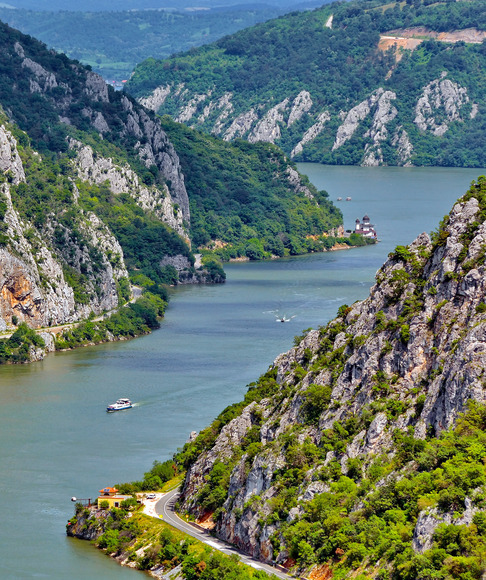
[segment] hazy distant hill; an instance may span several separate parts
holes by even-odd
[[[106,79],[126,80],[137,64],[148,57],[165,58],[173,54],[217,40],[223,36],[282,14],[286,10],[273,6],[248,6],[215,10],[183,11],[141,10],[133,11],[87,12],[15,10],[0,8],[0,19],[12,26],[43,41],[49,46],[89,65]]]
[[[362,2],[335,3],[310,12],[292,13],[238,32],[209,45],[163,61],[149,59],[137,67],[126,89],[155,111],[228,140],[239,137],[255,142],[260,140],[276,143],[297,160],[344,164],[357,164],[486,166],[486,151],[483,145],[486,137],[485,97],[486,81],[486,3],[482,1],[392,3],[371,0]]]
[[[181,9],[188,8],[196,10],[234,6],[265,7],[279,7],[287,9],[297,9],[313,7],[323,3],[316,0],[254,0],[250,2],[245,2],[241,0],[154,0],[84,0],[80,2],[73,0],[13,0],[1,3],[16,8],[23,8],[32,10],[53,11],[59,10],[82,11],[113,11],[159,9]]]

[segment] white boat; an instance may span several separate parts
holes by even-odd
[[[127,398],[121,398],[116,401],[116,402],[112,404],[107,407],[107,412],[113,412],[128,409],[133,407],[132,402]]]

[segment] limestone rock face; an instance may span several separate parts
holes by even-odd
[[[414,432],[416,438],[425,438],[428,433],[438,434],[452,426],[470,400],[486,402],[483,376],[486,369],[486,316],[483,312],[486,293],[486,266],[483,259],[486,242],[486,222],[477,223],[484,210],[474,195],[476,190],[485,186],[481,178],[453,208],[433,242],[425,232],[407,247],[397,248],[378,272],[368,299],[341,309],[339,317],[322,329],[309,331],[294,348],[276,358],[270,370],[277,385],[276,393],[251,404],[223,428],[213,444],[200,455],[188,470],[181,498],[183,507],[201,517],[204,511],[197,499],[217,461],[233,466],[226,497],[215,523],[215,531],[219,537],[264,560],[282,562],[289,556],[285,546],[277,554],[269,540],[279,529],[282,507],[275,518],[275,497],[281,493],[281,481],[275,484],[275,475],[299,464],[298,446],[323,444],[327,430],[374,409],[364,426],[338,451],[329,451],[324,459],[305,467],[306,471],[297,487],[298,503],[284,515],[288,522],[301,518],[304,504],[329,489],[319,478],[319,470],[332,462],[346,474],[352,459],[367,463],[381,453],[394,454],[393,434],[396,430]],[[412,545],[420,552],[428,548],[437,523],[470,523],[475,512],[470,501],[460,519],[435,511],[423,511],[418,520]],[[328,388],[329,402],[312,421],[308,420],[310,392],[317,388]],[[250,456],[246,451],[237,453],[248,434],[258,430],[257,447]],[[380,408],[379,400],[392,401],[397,411],[390,414],[388,404]],[[335,359],[342,356],[339,365],[324,363]],[[386,477],[377,486],[386,485]],[[292,444],[294,455],[288,455]]]
[[[149,97],[140,99],[140,103],[146,108],[155,112],[160,108],[165,101],[167,97],[171,91],[171,87],[168,85],[163,87],[157,87],[154,91]]]
[[[193,97],[182,109],[178,115],[175,120],[181,123],[188,121],[192,119],[197,110],[199,104],[207,99],[211,95],[199,94]]]
[[[287,170],[287,178],[289,184],[296,193],[302,193],[310,199],[314,198],[309,188],[303,184],[300,174],[296,170],[289,166]]]
[[[313,103],[310,93],[307,91],[301,91],[294,100],[287,121],[287,125],[289,127],[304,116],[304,114],[308,113],[312,107]]]
[[[259,121],[251,133],[248,138],[249,142],[254,143],[259,141],[263,141],[273,143],[280,138],[281,135],[279,123],[284,122],[283,112],[287,109],[289,101],[286,99],[269,110],[265,115],[262,120]]]
[[[388,135],[387,124],[391,122],[397,115],[397,109],[390,103],[396,99],[396,94],[390,91],[385,91],[378,100],[371,128],[363,135],[370,138],[371,142],[365,146],[365,155],[362,163],[364,166],[383,165],[383,156],[380,144],[388,139]]]
[[[304,134],[299,142],[294,148],[291,153],[291,157],[298,155],[303,152],[303,149],[306,144],[314,140],[322,131],[326,122],[330,120],[330,116],[328,111],[319,114],[317,122],[308,129]]]
[[[2,125],[0,125],[0,171],[5,174],[10,172],[12,183],[15,185],[25,180],[25,175],[23,165],[17,150],[17,144],[15,139],[10,132]]]
[[[443,73],[440,79],[437,79],[425,86],[415,108],[415,116],[414,123],[423,131],[429,131],[437,136],[442,136],[448,129],[451,122],[461,120],[461,109],[465,104],[469,102],[469,98],[467,89],[444,77],[447,73]]]
[[[253,108],[251,110],[236,117],[231,124],[224,134],[224,140],[229,141],[237,137],[242,136],[249,131],[253,124],[257,119],[257,115]]]
[[[409,137],[406,131],[400,126],[399,126],[396,131],[392,141],[392,146],[396,147],[397,155],[401,165],[406,167],[411,165],[410,159],[412,155],[413,150],[413,146],[410,141]]]
[[[114,194],[127,193],[133,198],[142,209],[152,212],[181,235],[186,237],[188,233],[184,230],[183,221],[183,212],[179,211],[171,197],[167,186],[162,187],[148,187],[140,183],[138,176],[128,165],[122,166],[115,164],[112,159],[101,157],[95,154],[90,146],[85,145],[71,138],[70,147],[78,152],[75,164],[78,175],[84,180],[97,185],[108,182],[110,189]]]
[[[337,97],[315,86],[306,89],[307,79],[302,78],[298,90],[281,91],[280,87],[275,87],[274,99],[259,94],[256,88],[249,98],[247,91],[236,89],[231,84],[231,91],[224,92],[216,83],[203,93],[193,83],[191,72],[187,78],[182,72],[180,86],[162,85],[139,101],[161,114],[169,114],[179,121],[229,140],[242,138],[254,143],[260,141],[278,144],[293,158],[304,161],[344,164],[358,164],[365,166],[429,164],[431,159],[424,154],[423,138],[417,133],[417,129],[434,137],[425,148],[436,156],[437,164],[452,164],[450,146],[446,148],[444,160],[439,152],[442,139],[453,123],[461,134],[469,128],[477,131],[477,122],[473,122],[481,111],[481,103],[471,102],[476,86],[463,86],[452,78],[454,71],[444,71],[439,78],[428,77],[422,88],[403,87],[396,67],[392,67],[388,72],[364,93],[360,92],[359,96],[347,94]]]
[[[413,538],[413,548],[418,553],[422,553],[431,548],[433,541],[433,535],[435,531],[440,524],[469,525],[473,522],[473,517],[480,510],[473,506],[470,498],[466,497],[465,502],[465,510],[459,517],[455,517],[453,513],[449,512],[444,513],[440,513],[437,508],[434,508],[420,512],[414,531]]]
[[[55,220],[54,216],[50,216],[42,232],[29,223],[22,220],[12,201],[10,190],[11,184],[18,185],[26,179],[23,165],[17,149],[16,140],[5,125],[0,125],[0,169],[9,179],[0,185],[0,197],[6,206],[1,232],[9,242],[0,248],[0,329],[5,330],[11,327],[13,317],[33,328],[45,327],[79,320],[88,316],[91,312],[98,313],[116,308],[118,304],[117,280],[128,276],[124,263],[122,250],[118,242],[100,219],[93,214],[87,213],[79,220],[77,232],[74,236],[69,229]],[[78,271],[84,271],[86,300],[76,302],[73,289],[66,280],[64,270],[67,264]],[[44,351],[52,348],[52,338],[46,334],[47,347],[31,354],[33,360],[40,360]],[[53,243],[54,236],[62,237],[62,244]],[[98,261],[95,267],[92,259],[95,254]],[[73,196],[77,195],[73,187]]]
[[[344,121],[338,129],[332,149],[333,151],[341,147],[347,141],[352,138],[360,123],[370,114],[372,107],[374,107],[384,93],[383,89],[380,88],[368,98],[357,105],[350,110],[345,117]]]
[[[213,110],[220,110],[220,113],[215,121],[211,132],[215,135],[221,135],[226,121],[230,116],[234,109],[232,102],[231,104],[232,93],[226,92],[215,105],[211,103],[204,109],[203,114],[199,119],[200,124],[206,120],[206,119],[211,114]]]

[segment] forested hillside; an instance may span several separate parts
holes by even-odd
[[[43,41],[50,47],[82,62],[89,65],[106,79],[122,80],[127,79],[137,64],[148,57],[163,58],[217,40],[223,36],[282,14],[284,9],[264,5],[260,7],[229,7],[223,10],[181,11],[141,10],[98,12],[69,12],[64,8],[60,11],[41,11],[0,8],[0,19],[12,26]],[[76,5],[72,10],[80,10]],[[99,11],[99,6],[91,8]],[[120,10],[118,2],[116,8]]]
[[[483,578],[486,570],[486,467],[486,414],[484,384],[486,342],[484,236],[486,229],[486,177],[480,177],[447,215],[431,238],[424,233],[408,246],[398,246],[378,272],[367,300],[339,307],[337,319],[295,338],[295,348],[279,356],[259,380],[251,384],[243,402],[228,407],[174,457],[180,466],[188,469],[180,499],[180,509],[208,524],[214,521],[214,534],[264,561],[282,563],[300,577],[412,580],[432,578],[470,580]]]
[[[230,406],[165,463],[155,462],[142,480],[118,486],[125,494],[157,489],[179,472],[187,471],[176,508],[228,543],[264,562],[282,565],[295,576],[319,580],[352,578],[390,580],[483,580],[486,570],[486,398],[484,380],[486,365],[485,240],[486,230],[486,176],[480,176],[429,237],[425,232],[407,246],[397,246],[377,273],[376,282],[365,300],[340,307],[334,321],[295,337],[293,349],[277,357],[264,375],[250,385],[243,401]],[[97,538],[97,545],[121,560],[132,559],[137,567],[165,574],[182,563],[180,575],[185,579],[221,577],[186,548],[178,537],[147,535],[146,526],[133,526],[128,504],[120,510],[84,509],[80,505],[66,529],[81,538]]]
[[[327,198],[327,192],[319,192],[307,179],[300,176],[281,150],[274,145],[263,143],[252,145],[242,139],[230,143],[190,129],[165,117],[162,121],[162,125],[169,136],[180,158],[190,202],[191,214],[191,237],[196,247],[209,247],[224,260],[241,256],[257,259],[273,256],[296,255],[330,248],[336,243],[342,221],[342,213]],[[358,245],[366,241],[354,236],[340,241]]]
[[[297,160],[344,164],[359,164],[485,166],[486,155],[482,145],[485,135],[484,107],[486,56],[483,40],[486,36],[486,8],[483,1],[387,3],[377,0],[366,0],[361,2],[335,3],[310,12],[290,14],[239,32],[196,50],[161,61],[150,59],[138,66],[126,89],[153,110],[170,115],[177,120],[230,140],[240,136],[252,142],[265,141],[276,143]]]

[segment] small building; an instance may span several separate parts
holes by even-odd
[[[132,497],[129,495],[124,495],[118,494],[118,489],[111,487],[106,487],[98,491],[100,495],[97,499],[97,504],[99,509],[102,501],[107,501],[109,505],[109,508],[119,508],[122,501],[123,501]]]
[[[373,224],[370,223],[370,218],[366,214],[361,221],[357,218],[355,228],[355,233],[361,235],[365,237],[377,239],[377,234]]]

